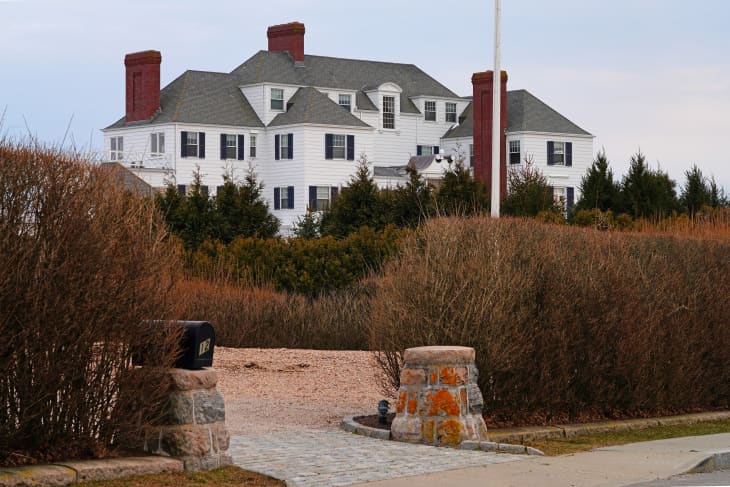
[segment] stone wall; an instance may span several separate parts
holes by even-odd
[[[483,398],[477,384],[478,371],[474,363],[475,352],[473,348],[436,346],[412,348],[405,351],[396,406],[396,415],[391,428],[392,438],[396,440],[436,445],[459,446],[464,441],[487,441],[487,429],[482,416]]]
[[[169,373],[172,385],[169,401],[169,411],[165,426],[154,429],[147,437],[144,443],[144,450],[151,453],[174,457],[183,461],[186,470],[208,470],[233,463],[227,452],[229,445],[229,436],[225,426],[225,408],[224,399],[216,388],[217,380],[217,372],[212,369],[191,370],[171,369]]]

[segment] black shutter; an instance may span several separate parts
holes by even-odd
[[[332,186],[334,187],[331,187],[331,201],[333,201],[337,198],[338,194],[338,189],[340,189],[336,186]]]
[[[220,156],[221,160],[225,160],[226,158],[226,146],[227,138],[226,134],[221,134],[220,137]]]
[[[433,154],[439,154],[439,150],[440,150],[439,146],[433,146]]]
[[[289,209],[294,209],[294,186],[288,186],[287,188]]]
[[[187,138],[188,132],[186,131],[181,131],[181,157],[186,159],[187,155]]]
[[[572,166],[572,143],[570,142],[566,142],[565,145],[565,165],[568,166]]]
[[[207,198],[209,194],[209,189],[207,185],[201,185],[201,193],[203,196]]]
[[[317,209],[317,187],[315,186],[309,186],[309,207],[311,211],[316,211]]]
[[[554,142],[552,141],[548,141],[547,144],[547,163],[548,165],[552,165],[554,164],[553,160],[554,150]]]
[[[325,134],[325,159],[333,159],[333,134]]]
[[[276,187],[278,188],[274,188],[274,209],[279,211],[280,207],[280,188]]]
[[[571,211],[574,204],[574,188],[572,187],[567,187],[566,189],[567,201],[567,211]]]
[[[275,135],[275,160],[279,160],[280,158],[280,137],[279,135]]]
[[[238,152],[237,156],[238,160],[244,160],[244,150],[245,136],[243,135],[238,135],[238,149],[237,147]]]
[[[355,135],[347,135],[347,160],[354,160],[355,139]]]
[[[417,154],[418,156],[422,155],[422,145],[417,145]]]
[[[199,132],[199,140],[198,138],[199,146],[199,158],[204,160],[205,156],[205,133],[203,132]]]
[[[291,133],[289,134],[288,135],[288,159],[293,159],[293,134]]]
[[[179,195],[184,197],[186,193],[186,185],[180,184],[177,185],[177,190],[179,194]]]

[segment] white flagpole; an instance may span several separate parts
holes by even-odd
[[[499,218],[500,212],[500,172],[501,166],[500,162],[501,144],[502,139],[501,135],[501,78],[500,55],[500,32],[501,0],[495,0],[494,59],[493,92],[492,135],[492,168],[491,199],[491,216],[495,218]]]

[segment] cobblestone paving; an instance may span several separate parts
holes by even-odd
[[[305,430],[259,435],[231,437],[230,453],[235,464],[243,468],[262,473],[286,481],[287,485],[293,487],[328,486],[341,486],[364,482],[394,478],[526,459],[528,456],[457,450],[374,439],[336,430]]]

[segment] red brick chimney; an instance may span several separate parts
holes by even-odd
[[[161,53],[153,50],[149,50],[125,55],[126,79],[126,121],[130,122],[150,119],[160,107],[160,75]]]
[[[295,61],[304,61],[304,43],[305,25],[299,22],[293,22],[285,24],[269,26],[267,30],[268,42],[268,51],[282,51],[287,52],[292,56]]]
[[[492,136],[493,124],[492,120],[493,100],[493,78],[494,72],[489,71],[474,73],[472,77],[473,91],[473,130],[474,172],[475,178],[486,183],[487,188],[491,190],[492,170]],[[500,156],[501,171],[500,192],[501,200],[505,197],[507,192],[506,157],[507,98],[507,83],[508,77],[506,71],[501,71],[500,116],[501,149]]]

